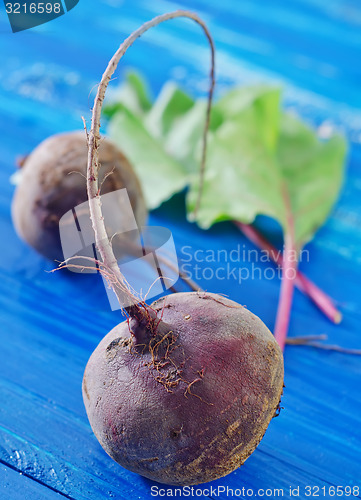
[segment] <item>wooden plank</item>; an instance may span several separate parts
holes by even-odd
[[[149,489],[142,479],[125,471],[112,462],[100,448],[87,423],[82,404],[80,390],[82,372],[88,355],[97,341],[92,330],[88,331],[88,342],[81,342],[84,319],[72,325],[72,335],[68,332],[71,304],[64,304],[64,308],[57,312],[52,299],[43,304],[41,313],[35,311],[39,304],[39,298],[29,283],[28,294],[21,294],[16,328],[7,329],[8,321],[4,320],[3,343],[0,366],[1,398],[5,403],[0,413],[2,452],[1,459],[20,469],[25,468],[36,479],[46,477],[49,485],[71,496],[94,499],[111,491],[116,495],[131,494],[134,482],[138,491],[146,495]],[[236,485],[247,477],[247,470],[255,471],[265,460],[269,463],[269,472],[262,472],[263,485],[286,487],[290,476],[273,475],[272,466],[279,468],[288,463],[294,478],[294,484],[306,484],[310,477],[334,484],[346,479],[344,473],[351,478],[357,474],[360,441],[357,429],[357,415],[351,418],[354,410],[360,403],[360,393],[351,391],[361,367],[358,360],[335,354],[328,355],[312,350],[294,348],[287,353],[286,363],[289,367],[286,379],[285,410],[280,418],[273,422],[258,452],[239,470],[224,480],[229,485]],[[344,366],[342,381],[332,381],[332,393],[329,395],[328,387],[333,376],[335,359]],[[314,374],[310,367],[319,366],[320,374],[315,388]],[[257,486],[259,477],[250,475],[248,483]],[[20,462],[13,450],[21,450],[24,462]],[[22,370],[11,372],[14,361]],[[38,327],[29,332],[26,321]],[[342,402],[335,408],[335,393]],[[328,436],[327,442],[322,441],[321,436]],[[2,286],[7,286],[7,282],[1,281]],[[296,445],[303,442],[302,449]],[[338,463],[345,466],[336,467]]]
[[[169,2],[102,2],[89,0],[80,4],[68,15],[34,31],[1,38],[2,64],[0,70],[0,134],[2,146],[0,177],[0,232],[3,236],[0,249],[0,459],[5,465],[0,466],[0,497],[19,498],[50,499],[61,494],[74,499],[98,500],[104,498],[149,498],[152,483],[119,467],[101,449],[90,429],[81,400],[81,378],[86,361],[101,337],[120,320],[119,314],[109,312],[102,284],[89,277],[65,273],[45,274],[53,268],[17,239],[10,220],[10,202],[13,188],[8,182],[16,155],[29,152],[38,142],[52,133],[81,127],[81,114],[89,118],[92,99],[89,95],[118,44],[129,32],[151,16],[176,7]],[[360,10],[356,1],[293,0],[286,4],[281,0],[259,3],[250,0],[234,1],[183,0],[181,6],[197,10],[206,17],[217,43],[218,94],[231,84],[265,81],[287,84],[285,106],[294,107],[316,126],[328,119],[343,126],[352,142],[347,181],[336,210],[310,246],[310,262],[301,264],[304,271],[336,298],[345,316],[341,326],[330,325],[301,294],[296,293],[291,325],[291,334],[328,333],[331,342],[351,347],[360,347],[360,265],[361,225],[359,213],[361,148],[360,39]],[[288,489],[292,486],[356,485],[360,477],[360,358],[290,346],[286,351],[286,385],[282,415],[272,422],[262,443],[242,468],[212,486]],[[166,24],[133,45],[120,69],[120,75],[126,66],[137,66],[150,78],[152,91],[157,91],[166,79],[173,77],[189,91],[202,95],[207,78],[208,50],[200,30],[187,21]],[[179,252],[192,241],[192,249],[232,250],[240,244],[253,249],[230,224],[220,224],[206,233],[184,221],[183,197],[178,197],[151,216],[151,224],[167,226],[173,232]],[[280,282],[266,279],[215,281],[202,277],[199,282],[204,288],[224,293],[248,306],[272,328]],[[200,266],[224,266],[225,262],[204,263]],[[269,225],[265,225],[276,242],[280,241]],[[0,20],[0,30],[7,22],[4,15]],[[252,262],[244,262],[245,269],[251,270]]]
[[[13,469],[0,463],[0,497],[13,500],[23,500],[24,496],[28,500],[60,500],[66,498],[72,499],[52,490],[47,486],[35,481],[31,478],[27,477],[24,473]]]

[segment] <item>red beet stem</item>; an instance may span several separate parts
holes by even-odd
[[[341,314],[334,305],[331,298],[315,284],[302,273],[298,270],[295,280],[295,286],[312,300],[317,307],[333,322],[337,324],[341,322],[342,318]],[[251,226],[240,222],[234,221],[234,223],[245,236],[260,249],[267,251],[271,259],[278,264],[282,266],[283,264],[283,256],[261,233]]]
[[[295,252],[295,248],[293,235],[288,232],[285,235],[285,244],[282,271],[282,278],[280,295],[274,332],[275,338],[282,350],[284,350],[285,345],[288,332],[294,289],[295,279],[297,272],[297,262],[294,256]]]

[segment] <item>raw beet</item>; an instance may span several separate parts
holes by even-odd
[[[68,211],[87,200],[86,175],[88,149],[85,132],[81,131],[54,135],[41,143],[26,159],[22,167],[22,175],[20,183],[17,187],[12,204],[12,214],[14,225],[19,236],[40,253],[51,260],[63,260],[63,254],[61,248],[59,230],[59,220]],[[99,162],[101,166],[99,174],[99,185],[101,185],[101,195],[126,187],[138,225],[144,226],[147,216],[147,212],[141,188],[137,177],[132,167],[126,158],[112,142],[103,138],[100,143],[99,150]]]
[[[219,295],[208,293],[177,293],[159,300],[148,307],[153,313],[153,319],[146,320],[133,318],[118,325],[102,340],[91,356],[86,368],[83,381],[83,398],[92,429],[106,452],[123,467],[159,482],[177,485],[192,485],[216,479],[229,473],[243,464],[261,440],[270,421],[278,409],[283,387],[283,355],[273,336],[261,320],[242,306]]]

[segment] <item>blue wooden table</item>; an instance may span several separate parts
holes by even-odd
[[[82,128],[81,115],[89,117],[95,86],[118,44],[135,28],[153,16],[179,7],[194,9],[207,21],[216,41],[218,92],[235,83],[270,81],[285,86],[285,106],[294,108],[314,126],[341,126],[350,140],[347,177],[340,199],[329,220],[309,246],[310,262],[300,264],[303,271],[334,297],[345,318],[339,326],[333,325],[298,291],[294,298],[290,335],[327,334],[331,343],[361,348],[361,211],[361,5],[358,0],[183,0],[177,3],[166,0],[81,0],[77,7],[63,17],[30,31],[12,34],[2,4],[0,12],[0,331],[0,498],[34,500],[65,498],[80,500],[151,498],[153,483],[121,468],[105,454],[90,429],[82,402],[81,379],[88,357],[102,337],[120,320],[120,313],[110,311],[101,282],[93,277],[48,272],[52,267],[17,238],[10,218],[10,204],[14,187],[8,182],[17,156],[31,151],[41,140],[57,132]],[[300,487],[300,498],[308,498],[306,486],[326,487],[326,498],[332,498],[328,486],[361,486],[361,357],[290,345],[285,352],[285,391],[281,416],[272,422],[263,441],[243,467],[223,479],[200,487],[197,493],[212,498],[228,498],[223,488],[246,488],[237,492],[242,499],[261,494],[263,488],[269,498],[276,498],[279,487],[288,498],[290,488]],[[120,79],[126,67],[137,67],[149,77],[154,94],[169,77],[197,96],[203,93],[207,75],[208,49],[198,27],[180,19],[163,25],[141,38],[127,54],[117,74]],[[184,197],[179,196],[153,213],[149,222],[171,229],[179,252],[190,242],[193,250],[212,248],[230,251],[240,245],[253,248],[230,223],[219,224],[207,233],[184,221]],[[273,328],[279,289],[279,280],[255,279],[242,282],[207,280],[205,275],[199,283],[203,288],[223,293],[247,306]]]

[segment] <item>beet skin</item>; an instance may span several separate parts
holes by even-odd
[[[60,218],[67,212],[88,199],[86,187],[86,175],[88,150],[85,131],[54,135],[42,142],[26,159],[22,167],[22,176],[19,184],[16,189],[12,205],[12,217],[17,232],[20,237],[40,253],[51,260],[64,260],[60,242],[59,223]],[[126,187],[135,216],[139,226],[143,226],[147,216],[147,212],[139,181],[132,167],[126,158],[112,142],[107,139],[102,139],[99,148],[99,162],[101,166],[99,174],[99,185],[101,185],[101,195]]]
[[[278,408],[283,388],[283,355],[271,333],[259,318],[237,303],[215,294],[207,293],[178,293],[158,300],[150,306],[162,319],[162,328],[152,332],[146,322],[133,319],[118,325],[102,340],[91,356],[86,368],[83,381],[83,398],[91,426],[101,445],[110,456],[125,468],[159,482],[177,485],[194,485],[222,477],[242,465],[259,443]]]

